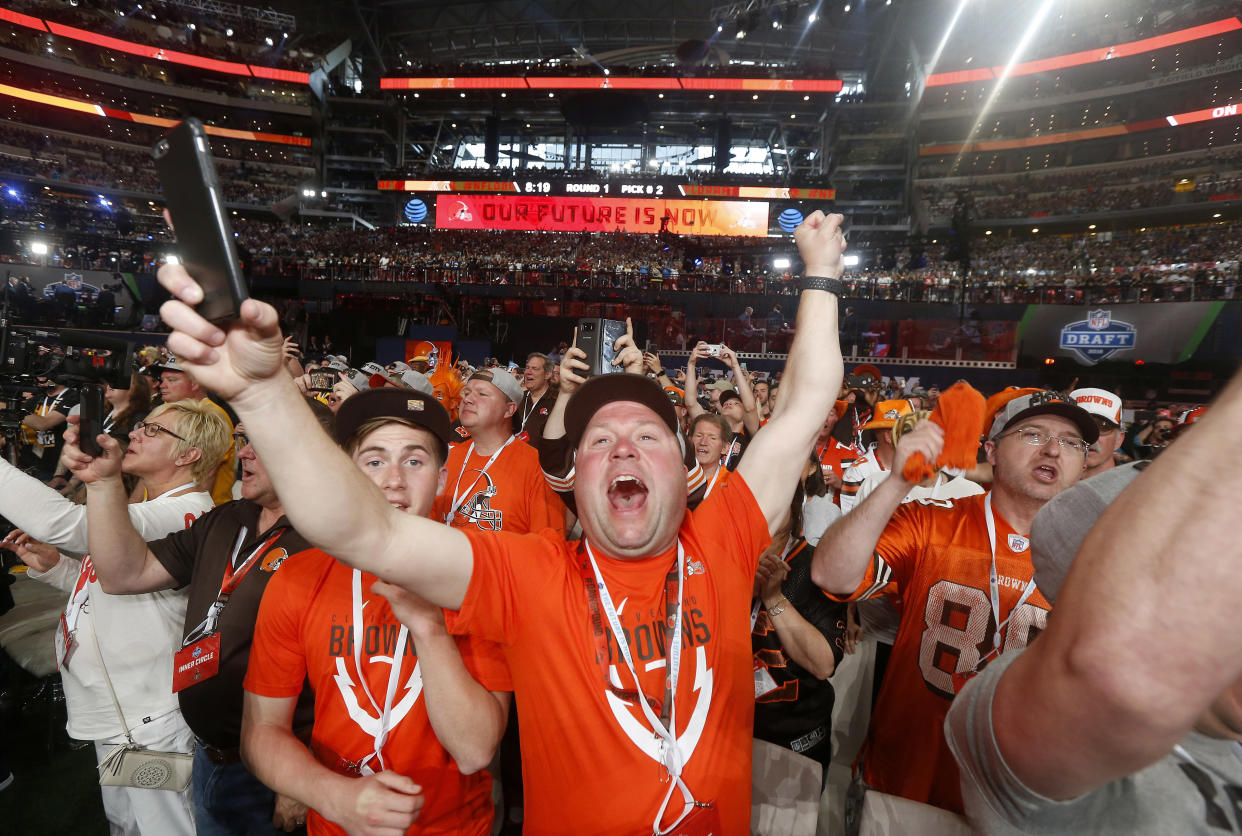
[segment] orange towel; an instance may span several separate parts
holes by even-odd
[[[983,395],[965,382],[958,382],[941,394],[936,407],[928,419],[941,427],[945,433],[944,447],[935,463],[928,463],[922,453],[916,453],[908,459],[904,466],[902,475],[906,480],[917,483],[944,467],[966,470],[975,466],[980,440],[984,431],[985,403]]]

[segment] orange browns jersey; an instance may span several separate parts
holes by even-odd
[[[432,518],[458,528],[489,532],[502,530],[522,534],[552,528],[563,536],[565,525],[565,506],[548,485],[541,470],[537,451],[530,445],[514,439],[484,471],[490,457],[472,451],[470,442],[451,446],[446,465],[448,474],[444,491],[437,498],[432,511]],[[459,504],[451,519],[446,519],[455,504]]]
[[[473,552],[473,572],[460,612],[445,612],[450,632],[465,633],[501,643],[513,680],[522,745],[526,836],[575,833],[608,836],[648,833],[669,784],[664,779],[657,741],[633,695],[618,695],[635,687],[605,619],[601,627],[609,647],[597,661],[597,643],[581,570],[579,545],[542,532],[537,535],[483,534],[467,529]],[[687,512],[678,533],[685,551],[680,677],[676,694],[676,730],[685,765],[682,777],[698,801],[717,803],[724,835],[749,833],[754,694],[749,612],[757,558],[770,541],[764,516],[743,477],[734,472],[694,511]],[[666,682],[666,577],[677,558],[675,547],[659,555],[639,560],[618,560],[594,550],[626,635],[643,692],[662,701]],[[665,825],[683,809],[680,793],[674,792]]]
[[[408,834],[466,834],[487,836],[492,822],[491,779],[487,770],[464,776],[437,738],[429,720],[412,639],[402,647],[396,646],[400,625],[386,600],[370,591],[376,577],[363,572],[361,585],[364,605],[362,672],[356,667],[353,649],[352,570],[320,550],[309,550],[290,561],[269,581],[258,614],[244,688],[255,695],[276,698],[296,697],[308,680],[314,692],[314,721],[310,748],[319,762],[340,774],[356,775],[356,765],[371,755],[388,686],[393,656],[402,659],[391,715],[391,730],[382,751],[387,770],[407,776],[422,787],[425,805]],[[469,674],[488,691],[507,691],[513,688],[498,645],[472,638],[457,638],[456,643]],[[344,834],[344,830],[311,810],[308,816],[309,834]],[[367,765],[379,772],[379,767],[373,760]]]
[[[989,591],[991,558],[984,508],[984,495],[955,500],[920,500],[902,505],[892,517],[878,543],[872,564],[851,600],[889,594],[902,617],[861,757],[866,782],[876,789],[961,813],[962,809],[957,765],[944,740],[943,723],[955,690],[954,674],[968,675],[986,665],[996,629]],[[1027,537],[1019,534],[995,511],[997,540],[996,558],[1003,653],[1023,649],[1045,626],[1049,605],[1037,590],[1018,608],[1014,609],[1033,573]]]

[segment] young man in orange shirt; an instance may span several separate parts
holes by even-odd
[[[339,834],[375,823],[406,833],[489,834],[492,825],[491,778],[486,769],[504,732],[512,685],[497,644],[447,634],[441,609],[414,595],[342,564],[324,552],[312,549],[272,579],[261,603],[246,681],[241,755],[253,773],[270,787],[309,806],[309,833]],[[431,394],[383,388],[358,394],[345,401],[336,416],[335,437],[355,464],[400,512],[425,517],[446,477],[443,463],[449,438],[450,416]],[[314,725],[308,750],[291,728],[294,705],[306,679],[315,691]]]
[[[280,375],[278,318],[273,308],[249,299],[227,334],[192,311],[202,292],[181,267],[163,268],[160,279],[178,300],[164,305],[164,320],[176,330],[169,339],[203,382],[232,400],[241,416],[263,414],[267,419],[252,436],[261,449],[271,451],[273,476],[298,525],[325,551],[448,609],[448,629],[502,643],[520,703],[528,834],[576,832],[621,836],[651,830],[677,834],[744,833],[750,818],[750,762],[754,701],[749,609],[758,557],[783,519],[842,373],[835,323],[845,244],[839,216],[815,212],[795,233],[807,268],[779,413],[756,438],[735,474],[693,512],[687,513],[685,471],[673,408],[659,386],[641,375],[609,374],[590,380],[576,391],[567,409],[565,426],[576,451],[575,495],[585,540],[454,529],[392,509],[348,459],[314,428],[289,379]]]

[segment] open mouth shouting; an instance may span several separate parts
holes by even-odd
[[[645,506],[648,494],[648,488],[642,481],[632,474],[622,474],[613,479],[607,491],[608,500],[612,510],[620,512],[630,512],[639,511]]]
[[[1059,474],[1058,470],[1054,465],[1046,464],[1041,464],[1032,471],[1036,479],[1041,482],[1048,484],[1056,484]]]

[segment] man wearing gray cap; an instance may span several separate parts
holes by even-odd
[[[1029,553],[1031,520],[1049,499],[1076,483],[1082,474],[1087,448],[1098,438],[1096,423],[1067,396],[1041,390],[1012,399],[998,411],[983,448],[995,474],[992,492],[956,500],[930,500],[901,504],[914,485],[901,474],[905,463],[915,451],[934,462],[943,448],[944,431],[932,421],[921,422],[898,442],[891,476],[842,520],[829,528],[817,546],[811,576],[830,596],[840,600],[863,600],[883,594],[900,597],[901,621],[862,753],[862,778],[867,787],[958,812],[962,809],[957,772],[941,729],[946,711],[961,686],[1001,653],[1023,647],[1045,624],[1048,606],[1035,588]]]
[[[990,834],[1045,833],[1144,834],[1238,833],[1242,828],[1242,637],[1236,613],[1242,593],[1242,544],[1237,535],[1237,496],[1242,487],[1242,450],[1236,428],[1242,419],[1242,379],[1235,378],[1195,432],[1176,441],[1177,456],[1120,467],[1083,482],[1048,503],[1035,520],[1033,558],[1039,588],[1057,607],[1044,635],[1023,653],[1004,656],[966,687],[948,714],[945,733],[960,766],[966,811],[976,831]]]
[[[565,525],[564,506],[547,485],[539,465],[537,452],[533,447],[520,441],[513,431],[512,418],[525,394],[518,381],[504,369],[478,370],[465,384],[459,409],[460,424],[470,433],[470,441],[453,446],[446,463],[447,482],[437,499],[433,517],[455,527],[486,531],[533,532],[551,528],[563,533]]]

